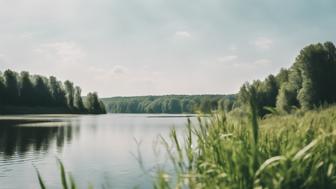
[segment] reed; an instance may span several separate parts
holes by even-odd
[[[276,115],[268,116],[265,120],[257,119],[253,110],[253,103],[251,103],[251,114],[245,118],[238,118],[223,113],[215,114],[208,120],[199,120],[197,125],[188,124],[185,135],[185,141],[183,146],[177,139],[175,130],[172,131],[171,137],[164,142],[174,144],[166,148],[172,158],[170,162],[175,168],[173,172],[158,170],[154,184],[155,188],[161,189],[172,188],[177,188],[236,189],[297,189],[301,188],[310,189],[329,189],[336,188],[336,107],[331,107],[323,110],[319,109],[303,113],[283,116]]]

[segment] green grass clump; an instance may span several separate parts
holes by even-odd
[[[170,161],[173,165],[173,170],[166,170],[159,167],[153,187],[159,189],[168,188],[245,189],[329,189],[336,188],[336,107],[331,107],[324,110],[318,110],[307,112],[303,114],[280,116],[274,115],[262,120],[257,120],[253,111],[249,117],[236,119],[229,115],[215,114],[212,118],[205,120],[199,119],[199,124],[192,126],[189,122],[184,139],[184,146],[178,138],[175,130],[171,131],[172,147],[168,141],[164,141],[170,156]]]

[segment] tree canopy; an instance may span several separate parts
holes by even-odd
[[[99,99],[97,93],[90,93],[86,99],[87,103],[84,103],[81,94],[81,88],[69,81],[65,81],[64,84],[53,76],[48,78],[38,75],[30,75],[29,72],[23,71],[20,74],[11,70],[7,70],[2,74],[0,71],[0,112],[6,113],[6,108],[11,107],[19,109],[19,107],[34,107],[59,108],[63,111],[58,113],[92,113],[97,114],[106,113],[104,105]],[[91,98],[94,98],[94,103],[91,103]]]
[[[147,96],[125,97],[118,97],[106,98],[102,99],[102,100],[106,106],[108,112],[115,113],[176,113],[197,113],[195,112],[209,113],[213,110],[227,108],[226,111],[230,111],[235,97],[234,95],[167,95],[163,96]]]
[[[256,90],[257,109],[260,116],[267,114],[265,107],[276,107],[279,112],[290,112],[294,109],[299,109],[308,110],[321,105],[335,103],[336,101],[336,48],[332,42],[327,42],[322,45],[321,43],[309,45],[302,49],[296,58],[294,64],[288,69],[282,69],[276,76],[270,75],[263,81],[258,80],[251,83],[251,84]],[[246,99],[244,99],[244,94],[246,91],[246,84],[243,85],[238,94],[239,104],[242,105],[246,104]]]

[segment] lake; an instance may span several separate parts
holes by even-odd
[[[177,115],[124,114],[108,114],[93,116],[86,115],[80,116],[68,116],[46,115],[24,116],[19,118],[11,116],[5,117],[0,126],[0,181],[2,189],[35,188],[39,188],[36,172],[34,166],[38,168],[48,188],[59,189],[61,185],[59,170],[56,159],[60,158],[64,164],[67,172],[71,173],[80,188],[87,188],[90,184],[97,188],[115,188],[119,189],[128,188],[152,188],[152,176],[154,168],[159,163],[165,166],[166,162],[164,146],[160,145],[159,135],[168,138],[170,129],[174,127],[179,131],[183,131],[187,122],[187,117]],[[140,152],[143,162],[144,168],[140,167],[138,150]],[[50,124],[48,120],[54,121]],[[191,117],[192,122],[195,117]]]

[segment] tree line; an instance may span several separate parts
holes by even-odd
[[[336,102],[336,50],[335,45],[331,42],[312,44],[307,46],[302,49],[291,67],[287,69],[281,69],[277,75],[270,75],[263,81],[258,80],[243,85],[237,95],[237,103],[240,107],[247,103],[248,99],[246,94],[252,90],[255,94],[255,98],[257,109],[259,116],[263,116],[268,113],[270,109],[274,110],[281,113],[290,113],[298,109],[307,110],[326,104],[331,104]]]
[[[106,107],[108,112],[115,113],[196,113],[198,112],[209,113],[214,110],[223,110],[228,112],[233,110],[238,111],[242,109],[247,104],[249,99],[247,94],[253,90],[258,115],[261,117],[273,111],[280,113],[290,113],[296,110],[309,110],[315,107],[336,102],[336,50],[335,45],[331,42],[312,44],[307,46],[302,49],[290,69],[282,68],[278,74],[274,75],[269,75],[265,80],[256,80],[250,83],[245,83],[236,95],[176,95],[154,96],[120,97],[107,98],[102,99]]]
[[[90,93],[83,99],[81,95],[81,89],[79,86],[75,86],[72,82],[67,80],[63,83],[53,76],[48,78],[40,75],[30,75],[28,71],[23,71],[20,73],[11,70],[7,70],[2,73],[0,71],[0,112],[5,113],[11,106],[11,109],[17,109],[19,113],[21,107],[30,108],[31,113],[34,113],[34,108],[39,107],[44,107],[47,112],[53,109],[58,108],[60,112],[57,113],[78,113],[99,114],[106,113],[104,105],[99,99],[96,92]]]
[[[181,113],[195,113],[200,112],[205,113],[209,113],[213,110],[222,109],[226,111],[230,111],[233,107],[233,104],[235,97],[234,95],[167,95],[163,96],[146,96],[124,97],[115,97],[102,99],[102,100],[106,106],[107,112],[116,113]]]

